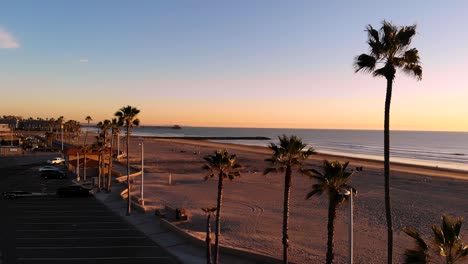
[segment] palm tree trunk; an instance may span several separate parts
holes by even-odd
[[[331,194],[331,196],[329,200],[328,217],[328,225],[327,227],[328,231],[327,250],[326,263],[328,264],[332,264],[334,259],[333,248],[334,250],[334,244],[333,240],[334,236],[334,221],[336,217],[336,204],[335,202],[336,198],[336,194]]]
[[[129,125],[127,125],[127,129],[126,148],[126,153],[127,171],[127,182],[128,190],[127,209],[127,215],[128,217],[131,213],[131,192],[130,174],[129,155],[129,142],[130,138],[129,131],[130,130]]]
[[[87,177],[87,172],[86,174],[87,166],[87,160],[86,162],[87,156],[87,148],[85,144],[84,155],[84,162],[83,160],[84,164],[83,179],[86,183]]]
[[[387,87],[385,103],[384,129],[384,167],[385,189],[385,207],[387,226],[387,263],[392,264],[393,252],[393,232],[391,212],[390,189],[390,128],[390,110],[392,90],[393,78],[387,76]]]
[[[283,245],[283,263],[286,264],[288,263],[288,249],[289,245],[288,230],[289,208],[290,197],[291,181],[291,173],[292,175],[291,167],[288,165],[286,169],[285,176],[284,196],[283,213],[283,237],[282,241]]]
[[[108,194],[111,190],[112,174],[113,150],[114,138],[114,134],[112,134],[111,141],[110,151],[109,160],[109,167],[106,190],[107,190]]]
[[[212,260],[211,255],[212,251],[211,250],[211,236],[210,238],[211,232],[211,214],[208,214],[207,219],[207,225],[206,238],[206,242],[207,250],[206,248],[207,258],[207,264],[212,264]]]
[[[219,262],[219,246],[220,226],[220,219],[222,202],[223,188],[223,173],[221,172],[219,173],[218,186],[217,209],[216,214],[216,221],[215,238],[214,259],[214,264],[218,264]]]
[[[102,168],[102,150],[99,150],[98,161],[98,183],[97,192],[100,192],[101,190],[101,184]]]

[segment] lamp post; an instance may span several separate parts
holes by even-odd
[[[63,124],[61,124],[61,146],[62,156],[63,154],[64,147],[63,136]]]
[[[144,145],[142,141],[139,145],[141,146],[141,205],[144,205]]]
[[[120,151],[120,134],[118,133],[116,134],[117,138],[117,160],[119,159]]]
[[[76,176],[77,176],[76,178],[79,183],[80,179],[80,159],[79,152],[77,152],[77,169]]]
[[[351,264],[353,264],[353,206],[354,208],[353,201],[353,188],[348,189],[350,190],[343,190],[341,193],[341,195],[350,197],[349,198],[350,205],[349,208],[349,259],[348,263]]]

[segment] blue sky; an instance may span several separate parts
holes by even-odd
[[[437,130],[468,130],[468,124],[463,124],[468,111],[463,99],[467,98],[467,81],[463,74],[466,68],[468,36],[465,27],[468,23],[465,13],[468,4],[463,1],[392,1],[390,7],[386,1],[79,1],[45,1],[13,1],[0,3],[0,26],[16,43],[18,47],[0,48],[0,85],[11,99],[0,105],[0,114],[15,114],[24,116],[53,117],[63,116],[84,122],[84,117],[90,115],[97,121],[109,118],[122,106],[129,104],[142,110],[140,116],[143,124],[173,124],[207,126],[354,128],[380,129],[382,123],[385,80],[353,72],[352,64],[354,56],[367,52],[365,28],[368,23],[378,28],[383,18],[399,25],[418,24],[418,33],[412,45],[419,49],[424,69],[423,81],[419,82],[400,73],[397,77],[392,108],[392,126],[398,129]]]

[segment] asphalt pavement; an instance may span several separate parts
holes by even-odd
[[[30,156],[29,161],[9,158],[0,158],[0,192],[15,190],[20,190],[50,194],[38,197],[19,198],[14,200],[0,199],[0,206],[2,213],[0,219],[0,263],[48,264],[61,263],[73,264],[104,263],[134,263],[138,264],[155,263],[177,263],[177,261],[162,248],[144,234],[100,202],[94,197],[60,198],[53,194],[58,187],[71,184],[71,179],[41,179],[36,171],[46,161],[46,156],[39,158]]]

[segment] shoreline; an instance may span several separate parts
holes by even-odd
[[[443,177],[455,179],[468,180],[468,171],[446,168],[436,167],[414,164],[410,164],[398,162],[391,162],[391,171],[405,172],[409,173],[420,174],[427,176],[438,177]],[[245,145],[226,142],[213,142],[201,140],[196,140],[180,138],[174,139],[148,137],[147,139],[152,139],[176,143],[189,144],[195,146],[199,145],[215,147],[219,147],[222,145],[228,146],[232,149],[251,151],[257,153],[262,153],[269,154],[270,152],[267,147],[250,145]],[[317,152],[317,154],[311,156],[310,159],[315,161],[327,159],[330,160],[337,160],[341,161],[345,160],[358,166],[368,167],[374,169],[383,169],[384,163],[383,161],[363,158],[353,157],[342,155],[334,155]],[[142,137],[133,137],[137,139]]]

